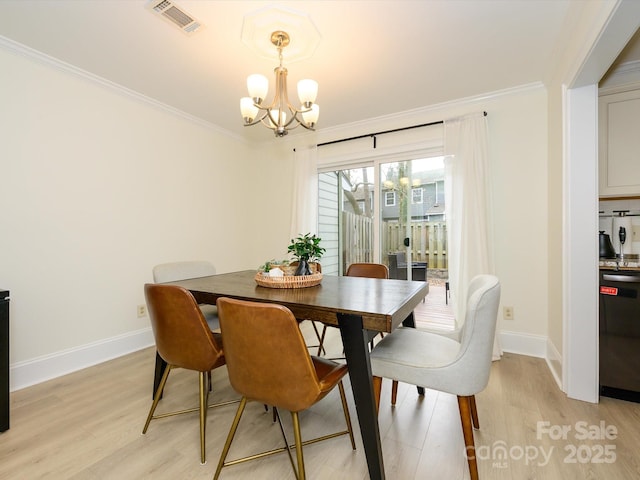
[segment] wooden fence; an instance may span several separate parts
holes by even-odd
[[[446,222],[411,221],[408,236],[406,226],[402,226],[397,222],[383,222],[381,239],[382,263],[389,263],[386,254],[401,251],[405,251],[404,238],[409,236],[411,245],[412,259],[416,262],[428,262],[430,269],[441,269],[446,270],[448,266],[446,252]],[[373,224],[372,219],[348,212],[343,212],[343,266],[358,262],[373,262],[372,232]]]

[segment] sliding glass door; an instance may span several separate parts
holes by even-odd
[[[389,266],[391,278],[426,280],[427,267],[446,269],[446,230],[444,208],[444,171],[442,156],[393,162],[377,162],[371,165],[327,172],[319,173],[319,234],[327,251],[323,257],[323,273],[342,275],[351,263],[362,262],[384,263]]]
[[[379,168],[379,185],[381,202],[380,211],[380,239],[381,261],[389,266],[391,278],[426,281],[428,267],[436,268],[439,252],[441,265],[445,251],[444,168],[442,157],[433,157],[398,162],[380,163]]]
[[[371,165],[362,167],[335,171],[319,174],[319,234],[327,251],[323,257],[323,273],[342,275],[351,263],[376,261],[374,253],[374,216],[375,194],[374,169]]]

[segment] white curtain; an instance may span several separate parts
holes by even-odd
[[[445,203],[447,226],[447,247],[449,282],[453,309],[457,328],[461,327],[465,317],[467,286],[475,275],[483,273],[494,274],[494,264],[492,256],[492,234],[490,174],[488,152],[488,128],[486,116],[482,112],[450,120],[444,121],[445,179]],[[501,351],[496,334],[493,355],[494,360],[500,359]]]
[[[300,234],[304,234],[308,233],[317,234],[318,185],[317,164],[317,145],[296,147],[295,152],[293,205],[291,223],[291,238],[295,238]]]

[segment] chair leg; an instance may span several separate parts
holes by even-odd
[[[393,380],[392,383],[392,389],[391,402],[392,406],[395,406],[396,404],[397,396],[398,382],[397,380]]]
[[[473,426],[475,429],[479,429],[479,423],[476,404],[476,400],[474,395],[473,394],[470,398],[471,415]]]
[[[297,480],[305,480],[306,477],[305,472],[302,443],[299,419],[298,412],[291,412],[293,425],[297,459],[298,467],[297,476]]]
[[[208,386],[205,380],[205,372],[199,372],[199,387],[200,407],[199,411],[200,427],[200,437],[201,459],[201,463],[202,465],[206,464],[206,450],[205,446],[206,442],[206,421],[208,406]]]
[[[382,377],[373,376],[373,389],[376,405],[376,411],[379,412],[380,398],[381,394],[382,382]]]
[[[152,419],[159,401],[161,399],[163,391],[172,367],[171,365],[167,365],[165,369],[159,385],[155,393],[154,399],[142,432],[144,434],[146,433],[150,423]]]
[[[472,424],[471,419],[471,396],[458,396],[458,403],[465,445],[465,451],[468,462],[471,480],[478,480],[478,473]]]
[[[319,356],[323,353],[327,354],[323,346],[323,339],[322,339],[317,327],[315,321],[311,321],[316,337],[317,338],[319,343],[317,356]],[[323,327],[326,328],[326,326]]]
[[[230,430],[221,454],[216,471],[214,476],[214,480],[218,479],[229,451],[232,442],[236,432],[241,417],[245,408],[247,402],[247,398],[243,397],[240,402]]]
[[[324,343],[325,336],[327,331],[327,325],[323,325],[323,327],[322,332],[319,338],[319,344],[317,354],[317,356],[320,356],[322,351],[326,352],[323,345]]]
[[[341,380],[338,385],[346,423],[350,438],[353,450],[356,450],[356,447],[354,439],[352,425],[346,397],[343,384]]]

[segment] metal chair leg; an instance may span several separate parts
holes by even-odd
[[[293,424],[296,452],[298,466],[297,479],[300,480],[305,480],[306,477],[305,472],[302,443],[299,419],[298,412],[291,412]]]
[[[160,399],[161,399],[163,391],[172,367],[171,365],[167,365],[165,369],[159,385],[156,391],[153,402],[144,426],[142,433],[145,434],[153,417],[153,415]]]
[[[322,351],[326,351],[324,348],[324,341],[327,330],[327,325],[323,325],[322,333],[319,337],[319,344],[318,349],[317,356],[320,356]]]
[[[232,442],[236,432],[240,419],[245,408],[247,402],[247,398],[243,397],[240,402],[230,430],[226,441],[214,476],[213,479],[216,480],[218,479],[229,451]]]
[[[311,321],[316,337],[319,341],[318,350],[317,356],[319,356],[323,353],[327,354],[323,346],[323,341],[317,327],[315,322]]]
[[[356,450],[356,447],[354,439],[352,425],[346,397],[344,388],[342,380],[338,385],[346,423],[349,434],[352,447],[353,450]]]
[[[204,372],[199,372],[199,389],[200,405],[199,404],[200,433],[201,464],[206,464],[206,421],[208,406],[208,398],[209,388],[206,384]]]
[[[294,433],[296,437],[294,444],[289,444],[277,408],[273,407],[275,417],[277,420],[284,442],[284,447],[276,448],[233,460],[227,460],[228,453],[239,423],[242,412],[247,402],[246,396],[242,398],[221,455],[215,475],[213,480],[217,480],[221,472],[222,468],[280,453],[286,452],[297,480],[305,478],[304,462],[302,452],[302,448],[306,445],[315,443],[339,436],[349,434],[350,436],[352,447],[355,451],[355,442],[353,436],[353,431],[345,394],[342,382],[340,382],[339,387],[347,426],[346,430],[303,441],[301,435],[298,413],[291,411],[294,427]],[[292,454],[292,449],[296,449],[298,467],[297,469]]]

